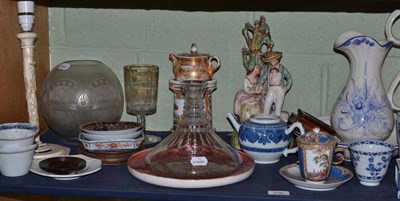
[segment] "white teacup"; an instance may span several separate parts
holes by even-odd
[[[1,160],[0,171],[2,175],[9,177],[15,177],[22,176],[28,173],[32,162],[33,161],[34,151],[37,146],[37,144],[33,144],[28,146],[15,148],[0,148],[0,156]]]
[[[40,129],[36,126],[32,124],[26,123],[6,123],[4,124],[0,124],[0,148],[13,148],[24,147],[32,145],[34,141],[34,139],[39,130]]]
[[[382,141],[374,140],[361,140],[359,141],[355,141],[349,144],[349,148],[354,169],[355,173],[361,184],[368,186],[375,186],[379,185],[381,180],[383,179],[386,174],[387,170],[395,148],[394,146],[388,143]]]

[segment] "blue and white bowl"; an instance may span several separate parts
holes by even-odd
[[[28,123],[6,123],[4,124],[0,124],[0,148],[18,148],[23,147],[30,146],[33,144],[34,140],[35,137],[39,130],[40,129],[36,126],[32,124]]]
[[[375,186],[379,185],[381,180],[383,179],[386,174],[388,167],[394,151],[396,147],[386,142],[375,140],[361,140],[359,141],[355,141],[349,144],[349,148],[354,169],[355,173],[361,184],[368,186]]]

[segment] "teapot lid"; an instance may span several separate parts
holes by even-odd
[[[325,132],[320,131],[320,128],[317,127],[312,129],[312,131],[305,134],[297,138],[298,142],[305,144],[328,144],[332,143],[336,144],[338,143],[338,139],[337,139],[331,135]]]
[[[201,58],[207,58],[211,55],[203,53],[198,53],[198,49],[196,44],[194,43],[193,42],[190,49],[190,53],[181,53],[176,55],[177,57],[182,58],[194,58],[192,59]]]
[[[249,120],[250,121],[255,123],[264,124],[275,124],[281,122],[281,121],[280,117],[274,115],[266,114],[256,114],[252,116],[251,116]]]

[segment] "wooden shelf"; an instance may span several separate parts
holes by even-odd
[[[282,11],[311,12],[353,12],[376,13],[387,13],[400,8],[400,0],[324,0],[320,1],[310,0],[282,0],[278,1],[258,0],[204,0],[195,2],[191,1],[173,0],[98,0],[94,1],[90,0],[51,0],[49,7],[63,7],[86,8],[113,8],[136,9],[151,9],[172,10],[195,11],[267,11],[271,12]]]

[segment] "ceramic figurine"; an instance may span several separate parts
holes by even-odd
[[[262,60],[266,65],[262,70],[260,75],[259,84],[264,85],[267,92],[265,99],[264,113],[267,114],[271,113],[271,108],[274,104],[275,108],[274,109],[274,114],[277,116],[281,116],[282,112],[282,108],[285,96],[285,94],[289,91],[292,86],[293,82],[291,75],[289,72],[280,62],[282,58],[282,52],[272,51],[266,53]]]
[[[242,51],[243,64],[246,69],[249,70],[262,63],[260,59],[262,55],[266,52],[272,51],[273,45],[274,47],[274,42],[272,41],[269,26],[266,24],[264,15],[259,18],[261,19],[255,21],[254,26],[249,23],[246,23],[244,28],[242,29],[242,33],[245,38],[248,48],[243,48]],[[264,53],[263,50],[264,46],[266,46],[266,50]]]
[[[234,104],[234,114],[238,117],[240,122],[244,122],[247,119],[252,115],[261,113],[263,111],[264,103],[264,99],[262,93],[263,87],[258,84],[258,78],[260,71],[260,67],[254,67],[252,70],[248,71],[246,76],[243,82],[243,89],[239,90],[236,94]]]
[[[236,94],[234,102],[234,113],[241,123],[248,119],[251,115],[258,114],[263,112],[264,102],[262,94],[263,87],[259,83],[259,78],[260,70],[263,68],[264,64],[261,59],[264,54],[269,51],[272,51],[274,44],[272,40],[269,27],[265,21],[265,17],[261,15],[260,19],[254,22],[254,26],[247,22],[242,30],[242,33],[245,38],[247,48],[242,48],[242,53],[243,65],[246,70],[246,76],[243,85],[243,89],[240,89]]]

